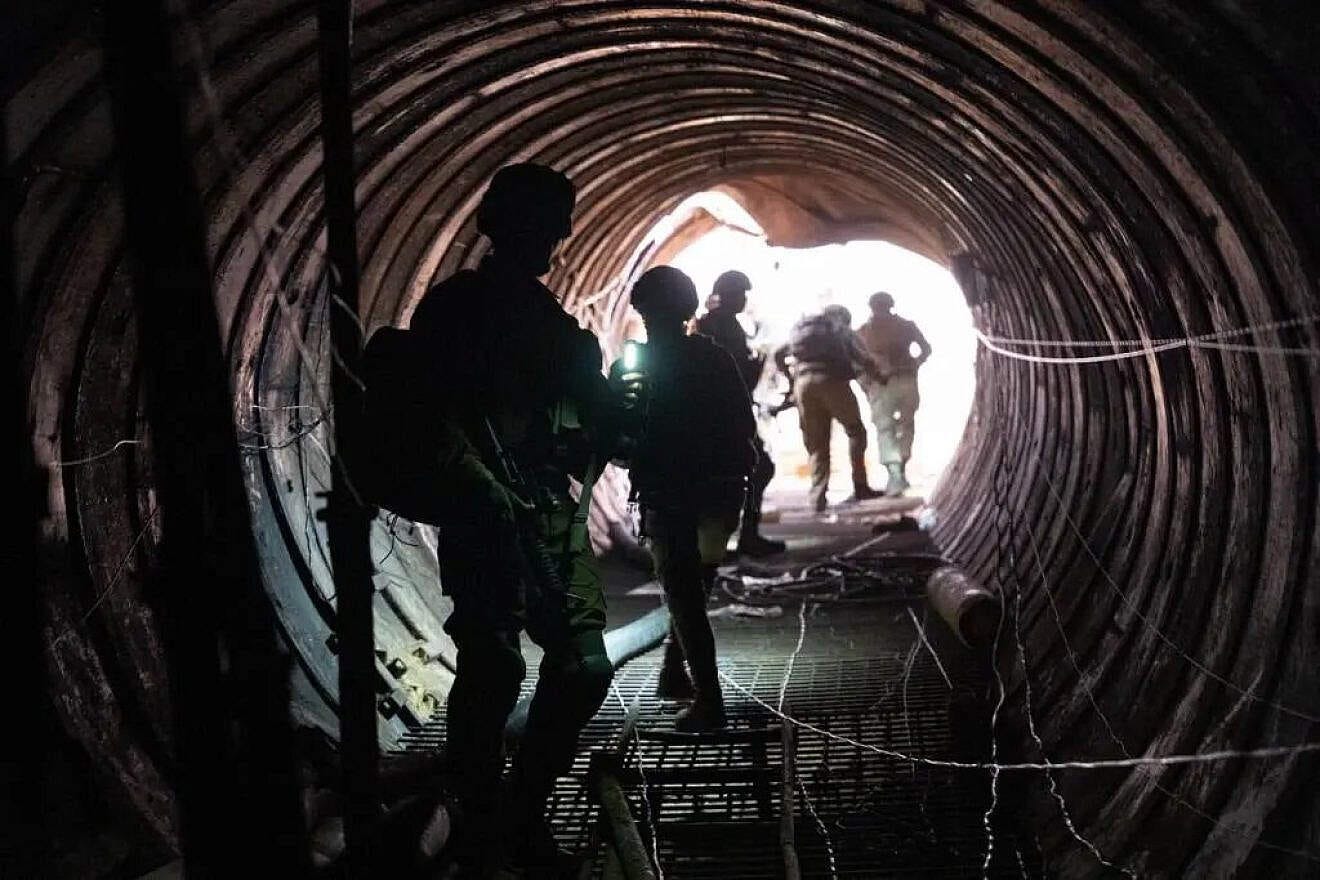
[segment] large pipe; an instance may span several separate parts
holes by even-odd
[[[607,653],[616,670],[633,658],[660,645],[668,633],[670,618],[667,606],[660,606],[635,620],[606,632],[604,638]],[[530,695],[518,701],[506,724],[504,735],[506,743],[512,744],[519,739],[525,727],[531,703]]]
[[[990,643],[1000,625],[1001,605],[998,596],[975,582],[962,570],[953,566],[942,566],[931,573],[926,582],[926,591],[929,602],[964,645],[980,648]]]

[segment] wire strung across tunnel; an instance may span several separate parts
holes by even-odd
[[[777,706],[757,696],[726,673],[720,672],[725,683],[777,717],[802,729],[854,747],[913,764],[970,771],[990,771],[993,785],[999,772],[1045,772],[1050,795],[1058,802],[1067,831],[1103,864],[1114,868],[1129,876],[1135,876],[1131,869],[1116,865],[1102,855],[1094,843],[1082,836],[1077,829],[1055,780],[1054,770],[1102,770],[1133,767],[1145,773],[1149,768],[1220,762],[1241,759],[1276,759],[1320,751],[1320,741],[1251,749],[1226,749],[1187,754],[1133,756],[1117,737],[1107,718],[1103,722],[1126,757],[1114,759],[1076,759],[1065,761],[1019,762],[1001,762],[994,760],[981,762],[949,760],[911,754],[878,746],[832,732],[817,725],[792,716],[784,707],[782,696]],[[1231,832],[1241,834],[1242,830],[1217,819],[1189,802],[1179,794],[1156,782],[1159,790],[1200,817]],[[800,626],[797,645],[789,656],[781,689],[782,694],[792,673],[792,661],[801,650],[805,639],[806,608],[811,597],[802,596],[799,610]],[[996,789],[992,787],[992,800],[983,818],[987,836],[986,856],[982,866],[984,876],[988,876],[994,847],[991,819],[996,803]],[[1253,841],[1257,846],[1320,863],[1320,854],[1277,844],[1256,837]],[[1016,546],[1016,519],[1006,507],[1001,509],[1006,531],[1000,537],[1000,546],[1009,549]],[[1030,690],[1023,691],[1030,734],[1043,754],[1043,744],[1039,741],[1032,712]],[[999,683],[994,716],[991,720],[992,756],[997,715],[1005,694],[996,663],[996,679]],[[1022,662],[1025,665],[1025,650],[1020,647],[1019,619],[1016,613],[1013,624]],[[807,572],[831,566],[830,561],[805,568],[798,578],[805,578]],[[1021,589],[1011,589],[1015,611],[1020,603]],[[817,595],[814,600],[830,604],[840,599]],[[1028,532],[1031,550],[1038,554],[1033,533]],[[1004,568],[1005,573],[1014,570],[1015,564]],[[919,639],[912,644],[915,651],[921,643]],[[790,598],[794,594],[788,593],[780,599]],[[808,580],[807,587],[816,586]],[[883,582],[878,578],[872,585]],[[1046,586],[1047,595],[1053,592]],[[1076,665],[1076,656],[1070,653]]]
[[[818,588],[821,583],[808,578],[808,574],[835,566],[844,558],[854,557],[855,553],[846,553],[805,569],[779,599],[787,599],[800,595],[800,629],[796,647],[789,656],[783,683],[781,683],[779,705],[775,706],[757,697],[724,673],[721,677],[737,690],[788,723],[838,741],[913,764],[969,770],[988,770],[991,774],[991,801],[983,819],[986,829],[987,847],[982,866],[983,876],[989,876],[990,866],[994,850],[994,831],[991,822],[997,800],[997,789],[994,785],[999,773],[1009,770],[1041,770],[1047,778],[1048,792],[1059,805],[1060,813],[1069,834],[1086,848],[1099,862],[1128,876],[1138,876],[1129,868],[1115,864],[1105,857],[1094,843],[1078,831],[1063,795],[1059,791],[1053,770],[1068,769],[1110,769],[1122,767],[1136,768],[1145,773],[1149,768],[1242,759],[1280,759],[1305,753],[1320,751],[1320,743],[1304,743],[1257,749],[1220,749],[1187,755],[1133,756],[1114,732],[1113,728],[1092,697],[1092,705],[1104,721],[1106,729],[1125,756],[1120,759],[1077,760],[1009,763],[1001,763],[993,758],[989,761],[947,761],[926,756],[911,755],[838,735],[797,718],[784,709],[783,692],[792,673],[792,662],[803,647],[809,595],[796,594],[794,587]],[[1005,530],[998,533],[998,545],[1005,549],[1008,563],[1002,570],[1003,577],[1010,577],[1016,566],[1014,555],[1018,540],[1016,536],[1016,518],[1003,502],[1002,496],[995,497]],[[1156,788],[1199,817],[1235,834],[1244,834],[1244,830],[1213,817],[1166,786],[1155,780]],[[1320,864],[1320,854],[1278,844],[1265,839],[1253,838],[1255,845]],[[1026,651],[1020,639],[1020,588],[1012,588],[1011,592],[1014,611],[1014,635],[1023,667],[1026,671]],[[1029,732],[1040,752],[1044,754],[1044,745],[1036,731],[1031,702],[1030,678],[1028,676],[1023,694]],[[1005,698],[1002,678],[999,674],[998,659],[995,663],[995,679],[998,683],[995,713],[991,718],[991,754],[997,746],[994,736],[998,713]],[[1081,680],[1086,681],[1077,663],[1076,656],[1060,623],[1060,634]],[[870,559],[872,563],[924,557],[930,554],[893,554],[888,559]],[[835,596],[813,596],[817,600],[827,603],[841,600],[846,591],[841,588]],[[1035,537],[1028,524],[1028,539],[1039,567],[1039,550],[1035,544]],[[924,644],[924,634],[909,607],[909,613]],[[1006,478],[1011,478],[1011,466],[1001,469]],[[729,594],[735,598],[745,598],[736,591],[728,590]],[[1044,589],[1052,600],[1053,592],[1045,583]],[[882,578],[876,577],[870,586],[884,582]],[[1003,627],[1003,617],[997,631],[997,638]],[[1188,662],[1193,660],[1183,652],[1179,652]],[[1252,698],[1251,694],[1243,692],[1242,699]],[[937,665],[941,663],[931,647]],[[996,659],[999,655],[998,648],[992,653]],[[921,643],[913,643],[914,650]],[[784,588],[776,582],[775,587]],[[1146,621],[1147,628],[1153,626]],[[859,566],[853,566],[856,572]]]
[[[788,657],[777,706],[753,694],[750,689],[722,672],[724,682],[785,722],[839,742],[910,763],[972,771],[989,771],[992,775],[992,799],[983,819],[988,841],[982,872],[988,877],[994,846],[992,821],[996,800],[995,780],[1001,771],[1044,772],[1051,797],[1058,803],[1067,832],[1103,864],[1130,876],[1136,876],[1129,867],[1117,865],[1102,855],[1096,845],[1080,833],[1057,786],[1055,771],[1134,768],[1144,773],[1153,768],[1220,762],[1241,759],[1278,759],[1320,751],[1320,741],[1251,749],[1224,749],[1185,754],[1132,756],[1101,712],[1106,727],[1125,757],[1032,762],[1000,762],[993,757],[996,719],[1006,693],[996,665],[997,698],[991,722],[992,760],[980,762],[946,760],[889,749],[843,736],[800,719],[785,710],[783,695],[797,655],[801,652],[805,640],[808,605],[813,601],[836,605],[849,593],[838,581],[847,576],[839,571],[839,562],[856,554],[841,554],[821,563],[805,567],[796,577],[769,580],[758,587],[781,601],[799,601],[799,631],[796,645]],[[998,495],[1003,529],[997,538],[1000,547],[1007,549],[1002,576],[1010,579],[1017,566],[1014,549],[1018,544],[1016,518]],[[1180,805],[1219,827],[1238,835],[1245,831],[1211,816],[1156,780],[1156,787]],[[842,566],[843,570],[860,575],[865,564],[878,565],[929,558],[930,554],[891,554]],[[1320,863],[1320,854],[1280,845],[1264,839],[1253,838],[1254,845]],[[1014,634],[1022,664],[1026,663],[1025,649],[1021,646],[1020,615],[1021,589],[1010,589],[1014,611]],[[1028,679],[1024,699],[1030,735],[1043,755],[1045,749],[1036,731]],[[873,577],[861,590],[874,590],[879,584],[893,589],[892,574],[873,570]],[[726,575],[726,594],[738,601],[747,601],[748,593],[728,586],[742,579]],[[1027,525],[1029,545],[1040,565],[1035,536]],[[913,615],[919,638],[913,645],[914,652],[924,641],[922,630]],[[1064,632],[1060,631],[1075,667],[1078,663]],[[834,593],[821,593],[822,586],[834,585]],[[1006,478],[1011,478],[1012,467],[1002,469]],[[1052,598],[1054,592],[1046,585],[1046,594]],[[831,576],[822,577],[820,573],[834,570]],[[1179,651],[1182,657],[1190,662],[1194,659]],[[1254,696],[1243,691],[1243,700]],[[1001,618],[1000,633],[1005,625]]]
[[[1239,750],[1229,749],[1187,754],[1155,755],[1114,759],[1074,760],[1055,762],[1016,762],[1008,763],[956,761],[909,754],[864,743],[828,731],[779,711],[770,703],[757,697],[726,674],[720,673],[725,682],[760,706],[783,720],[820,735],[894,759],[934,767],[965,770],[1016,771],[1069,770],[1098,770],[1214,763],[1238,759],[1266,760],[1320,752],[1320,741]]]
[[[1116,362],[1181,349],[1206,349],[1265,355],[1320,357],[1320,348],[1292,346],[1269,346],[1240,343],[1229,343],[1222,340],[1253,334],[1304,326],[1320,321],[1320,315],[1310,315],[1305,317],[1264,323],[1247,327],[1186,337],[1157,339],[1075,340],[1038,339],[991,336],[977,329],[978,340],[990,351],[1007,357],[1032,363],[1074,365]],[[1042,348],[1129,348],[1133,350],[1086,356],[1046,356],[1010,350],[1007,345],[1032,346]]]
[[[1127,759],[1133,756],[1126,743],[1117,733],[1113,723],[1100,706],[1088,677],[1084,674],[1075,649],[1067,635],[1055,599],[1055,591],[1048,582],[1036,535],[1029,523],[1023,523],[1036,569],[1067,657],[1082,686],[1089,703],[1107,736]],[[1153,786],[1160,792],[1198,817],[1242,837],[1243,831],[1208,813],[1156,779],[1152,779]],[[1251,843],[1255,846],[1320,863],[1320,854],[1292,847],[1285,846],[1254,836]],[[1029,681],[1024,688],[1024,698],[1027,702],[1026,709],[1030,727],[1034,730],[1034,724],[1031,720]],[[1019,589],[1015,594],[1015,610],[1022,593]],[[1051,789],[1058,788],[1051,773],[1050,778]],[[1062,795],[1057,794],[1057,801],[1064,807]],[[1071,826],[1071,817],[1066,817],[1066,824]],[[1025,664],[1025,652],[1021,656]],[[1070,832],[1075,832],[1075,828],[1070,827]],[[1144,767],[1141,772],[1148,773]]]

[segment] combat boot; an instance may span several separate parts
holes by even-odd
[[[506,863],[507,855],[502,841],[503,811],[490,803],[465,798],[450,805],[453,836],[443,851],[460,880],[491,880],[500,876]]]
[[[681,661],[675,664],[666,663],[662,666],[656,691],[656,696],[662,700],[686,700],[695,697],[695,690],[691,679]]]
[[[509,823],[504,832],[508,835],[507,857],[503,864],[505,870],[513,869],[513,876],[532,878],[556,878],[569,876],[577,858],[559,846],[546,815],[546,798],[528,793],[515,771],[514,778],[507,784],[509,808],[507,812]]]
[[[760,534],[760,511],[750,506],[744,513],[737,549],[737,554],[753,557],[753,558],[774,555],[785,551],[787,544],[782,541],[768,539]]]
[[[755,558],[774,555],[785,552],[787,546],[784,541],[768,539],[761,535],[754,533],[744,533],[740,536],[737,546],[737,554]]]
[[[576,856],[560,847],[548,822],[543,815],[523,816],[514,831],[516,835],[512,863],[505,866],[518,869],[523,877],[550,880],[575,876],[578,861]]]
[[[884,494],[891,497],[899,497],[911,486],[905,476],[905,467],[903,462],[887,463],[889,478]]]
[[[700,733],[723,729],[728,723],[721,691],[717,689],[710,695],[699,693],[693,704],[676,714],[674,724],[677,731],[687,733]]]
[[[871,488],[869,485],[863,484],[855,487],[853,494],[846,500],[846,503],[852,503],[879,498],[886,494]]]

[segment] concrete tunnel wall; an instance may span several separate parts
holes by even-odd
[[[1083,339],[1183,337],[1308,316],[1316,310],[1320,126],[1316,13],[1305,3],[1025,0],[483,3],[358,1],[355,32],[363,318],[368,327],[404,320],[429,283],[479,257],[472,210],[488,175],[505,162],[532,158],[566,170],[580,185],[577,230],[550,282],[573,312],[610,342],[624,309],[619,295],[641,237],[662,214],[693,192],[743,180],[750,205],[769,179],[798,182],[782,199],[838,238],[874,230],[961,266],[982,330],[1007,337]],[[1189,752],[1317,739],[1320,594],[1316,587],[1316,360],[1195,348],[1091,366],[1033,365],[980,353],[976,409],[959,454],[933,500],[946,553],[1016,596],[1029,676],[1006,651],[1010,717],[1030,686],[1035,722],[1051,759]],[[35,453],[50,475],[43,589],[50,617],[48,657],[60,720],[151,834],[172,841],[166,672],[143,583],[154,557],[154,498],[111,137],[94,26],[57,24],[7,89],[8,161],[19,183],[18,267]],[[265,577],[295,662],[305,720],[333,726],[332,590],[316,512],[323,477],[325,328],[314,5],[290,0],[215,0],[179,20],[177,50],[198,177],[208,212],[216,289]],[[1291,758],[1058,776],[1078,830],[1143,876],[1305,876],[1320,864],[1314,760]],[[406,666],[381,722],[387,740],[442,695],[448,682],[433,557],[405,530],[392,542],[384,520],[377,527],[379,647]],[[1317,327],[1309,324],[1235,339],[1263,345],[1317,347]],[[1075,876],[1091,876],[1094,862],[1065,837],[1050,841]]]

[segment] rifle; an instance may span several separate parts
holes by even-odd
[[[562,597],[568,593],[560,573],[559,568],[542,539],[536,518],[537,513],[545,512],[547,501],[522,475],[515,460],[500,441],[490,419],[486,417],[485,422],[491,443],[504,475],[505,486],[516,498],[524,502],[525,508],[515,512],[519,548],[531,578],[544,596]]]
[[[766,411],[769,416],[774,417],[787,410],[796,407],[797,403],[791,388],[784,392],[782,399],[777,403],[769,407]]]
[[[797,406],[794,387],[795,383],[793,375],[788,369],[781,370],[788,379],[788,386],[779,402],[768,408],[767,412],[770,417],[774,417],[787,410]]]

